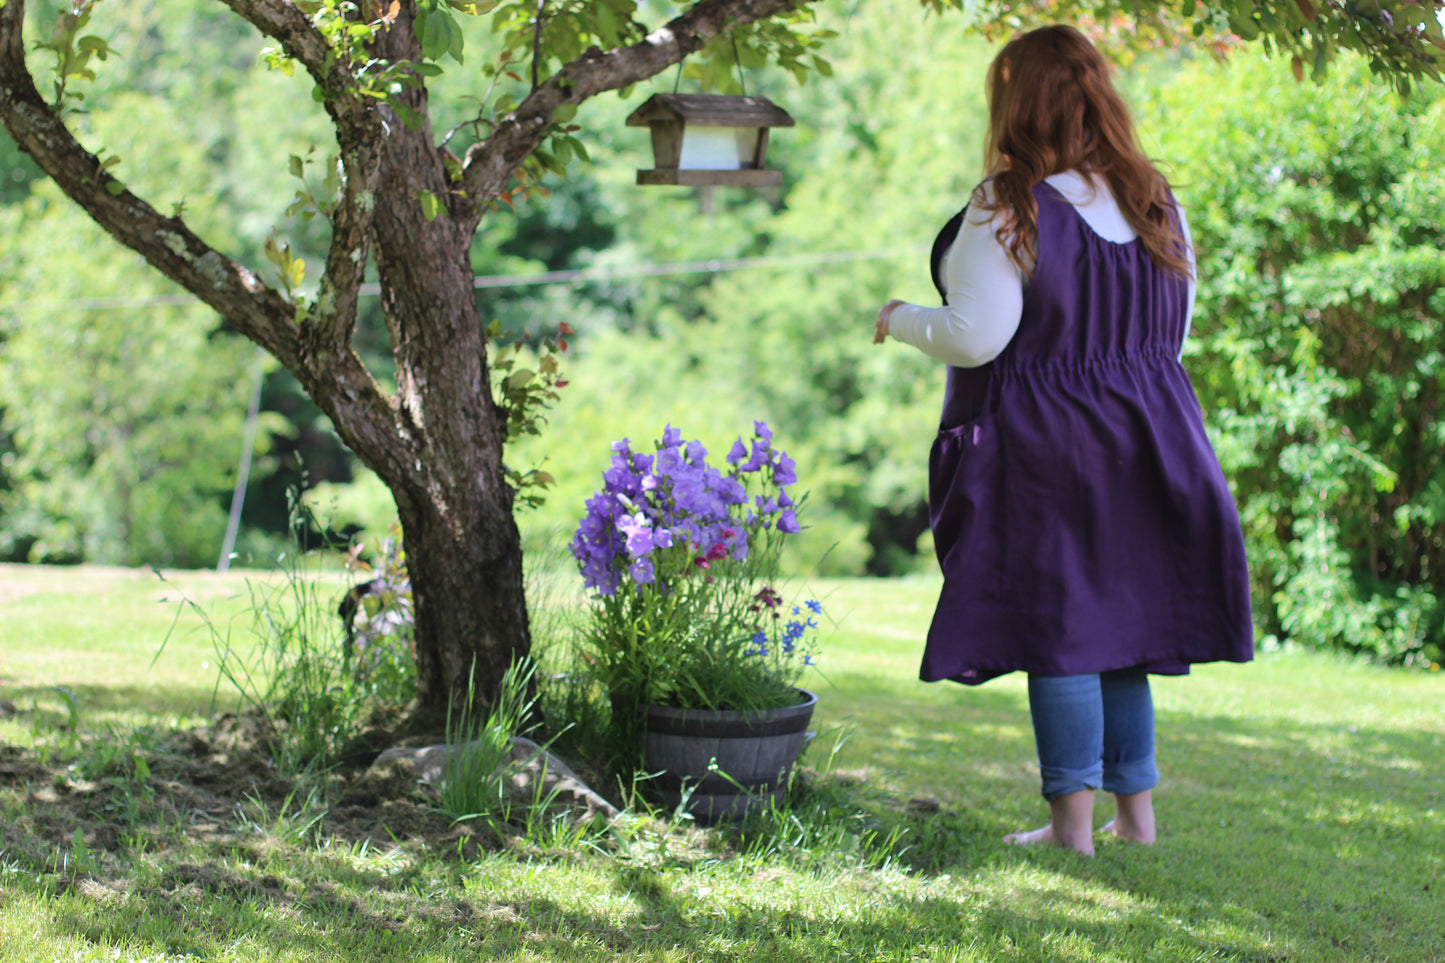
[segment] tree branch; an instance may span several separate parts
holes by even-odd
[[[302,10],[287,0],[220,0],[227,6],[258,29],[264,35],[276,40],[287,55],[302,64],[318,86],[328,92],[328,109],[333,98],[341,98],[354,87],[354,80],[341,58],[334,58],[328,67],[328,56],[333,52],[330,44]]]
[[[299,362],[299,345],[288,302],[243,266],[217,252],[195,235],[179,217],[165,218],[105,171],[98,157],[84,148],[39,94],[24,63],[24,0],[9,0],[0,11],[0,119],[15,140],[75,203],[116,239],[142,255],[149,263],[221,314],[242,333],[292,368]]]
[[[244,266],[208,246],[178,217],[165,217],[106,172],[97,156],[83,147],[37,90],[24,61],[24,0],[7,0],[0,10],[0,120],[21,149],[31,156],[46,174],[104,230],[225,318],[241,334],[265,349],[295,374],[314,396],[330,394],[367,414],[351,426],[351,434],[382,434],[395,428],[396,414],[348,344],[356,315],[356,298],[366,264],[364,240],[378,165],[375,156],[380,137],[368,124],[339,127],[346,169],[365,173],[349,176],[333,218],[333,241],[320,296],[304,327],[295,325],[293,304]]]
[[[604,53],[593,47],[533,90],[511,114],[501,120],[486,139],[472,146],[467,152],[463,188],[475,210],[502,191],[516,169],[543,141],[555,110],[564,104],[577,104],[607,90],[619,89],[652,77],[704,46],[711,38],[731,28],[788,12],[814,0],[703,0],[636,44]]]
[[[330,216],[332,236],[317,301],[302,330],[309,364],[349,352],[356,318],[358,293],[366,267],[366,240],[376,179],[379,173],[378,155],[382,128],[373,100],[356,95],[356,80],[344,58],[336,57],[326,38],[301,9],[286,0],[220,0],[265,35],[278,41],[285,52],[304,66],[318,87],[327,93],[323,103],[336,129],[342,168],[342,194]]]

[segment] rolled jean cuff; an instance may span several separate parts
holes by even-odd
[[[1131,795],[1155,788],[1159,781],[1159,775],[1153,754],[1143,759],[1128,763],[1104,765],[1103,769],[1102,788],[1109,793],[1117,795]]]
[[[1098,763],[1088,768],[1082,769],[1071,769],[1054,766],[1041,766],[1042,794],[1045,799],[1051,800],[1069,794],[1090,789],[1099,789],[1103,785],[1104,771],[1102,763]]]

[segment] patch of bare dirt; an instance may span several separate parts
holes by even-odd
[[[86,854],[120,854],[138,849],[164,851],[182,840],[246,848],[290,845],[285,834],[303,832],[311,839],[331,838],[348,844],[400,845],[471,858],[494,842],[450,821],[412,777],[395,770],[371,774],[359,766],[304,785],[278,771],[266,749],[274,733],[254,717],[223,716],[206,728],[174,732],[138,755],[149,772],[143,780],[122,772],[85,778],[85,766],[72,765],[49,754],[0,745],[0,852],[59,872],[65,861]],[[180,883],[207,891],[226,882],[199,878]],[[106,885],[105,873],[91,871],[91,885]]]

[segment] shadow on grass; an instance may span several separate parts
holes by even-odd
[[[215,874],[187,865],[174,874],[179,888],[169,899],[153,888],[129,897],[126,912],[97,912],[70,903],[51,915],[56,930],[100,945],[136,945],[138,938],[165,953],[203,958],[231,951],[249,941],[285,947],[287,958],[392,960],[453,959],[589,961],[622,958],[811,963],[827,960],[913,960],[930,950],[947,960],[958,949],[1048,947],[1043,959],[1063,963],[1097,959],[1096,949],[1135,946],[1167,949],[1151,959],[1263,960],[1277,943],[1248,929],[1244,911],[1226,907],[1221,919],[1235,934],[1224,938],[1200,935],[1188,921],[1163,917],[1146,902],[1119,909],[1116,902],[1066,885],[1036,887],[1023,899],[977,901],[966,895],[914,896],[859,889],[857,907],[845,916],[799,908],[776,908],[744,903],[719,910],[702,897],[676,891],[668,874],[618,868],[607,896],[631,901],[633,908],[624,918],[546,898],[521,898],[488,905],[409,892],[377,873],[371,886],[396,897],[380,906],[318,884],[299,890],[277,875],[256,882],[234,874]]]
[[[979,958],[1196,960],[1438,959],[1445,854],[1440,773],[1445,734],[1360,727],[1353,730],[1174,712],[1161,715],[1160,845],[1150,848],[1103,842],[1094,861],[1055,850],[1008,847],[999,840],[1037,800],[1036,778],[1018,760],[1032,749],[1025,710],[1013,692],[908,700],[884,688],[849,693],[849,704],[868,727],[866,758],[892,762],[900,802],[920,787],[934,787],[938,812],[889,811],[882,818],[910,825],[909,849],[901,858],[914,883],[896,886],[858,871],[841,871],[835,888],[850,895],[846,912],[811,911],[761,885],[719,901],[688,889],[691,866],[654,871],[607,861],[591,907],[526,892],[481,906],[465,898],[467,876],[489,864],[453,863],[396,873],[362,872],[325,852],[269,853],[253,878],[225,865],[225,855],[101,900],[59,901],[47,913],[57,931],[108,945],[134,945],[138,938],[172,953],[206,956],[258,937],[301,957],[406,960],[422,958],[596,960],[615,953],[652,959],[806,961],[833,959],[913,959],[919,951],[969,947]],[[534,872],[564,871],[572,857],[537,860]],[[606,909],[620,898],[626,912]]]
[[[62,681],[55,684],[0,687],[0,695],[14,703],[20,713],[19,717],[40,731],[68,727],[70,719],[69,699],[59,688],[67,690],[75,699],[81,728],[88,729],[96,717],[113,715],[167,717],[182,716],[189,717],[233,711],[239,706],[239,699],[234,689],[224,684],[218,689],[214,685],[158,684],[67,684]]]

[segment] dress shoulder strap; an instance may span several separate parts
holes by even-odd
[[[941,300],[947,304],[946,289],[942,275],[942,262],[957,236],[969,208],[967,204],[946,223],[933,242],[930,265],[932,280]]]

